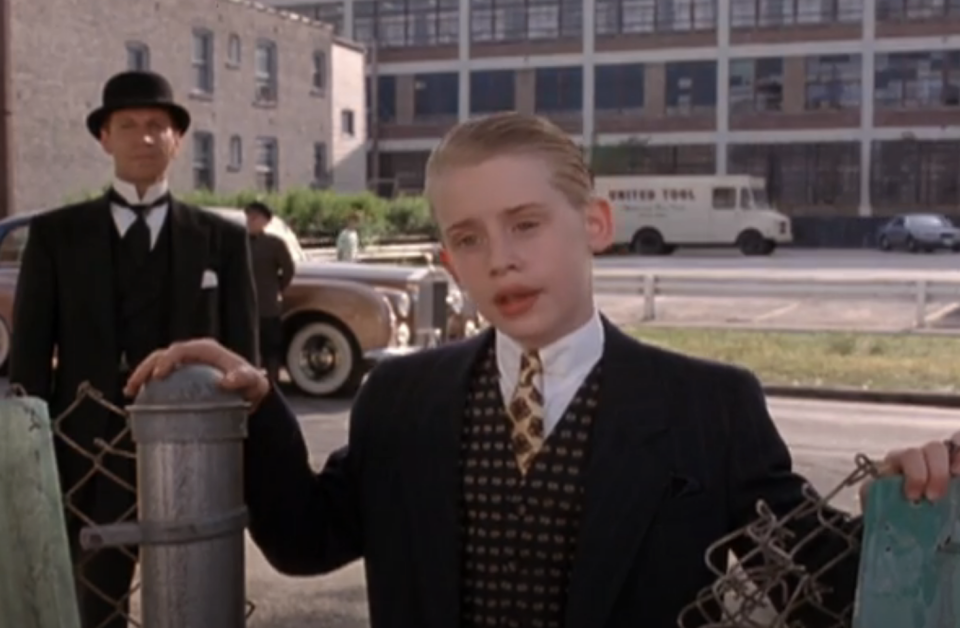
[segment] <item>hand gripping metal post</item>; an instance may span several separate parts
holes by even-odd
[[[86,548],[140,545],[141,603],[144,628],[239,628],[245,625],[244,531],[247,517],[243,491],[243,442],[247,435],[248,405],[236,396],[219,389],[220,372],[208,367],[192,365],[177,370],[164,380],[148,383],[128,410],[132,435],[137,448],[139,522],[84,529],[80,540]]]

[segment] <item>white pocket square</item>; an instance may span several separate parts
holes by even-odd
[[[218,279],[217,275],[214,271],[210,270],[205,270],[202,277],[201,289],[207,289],[216,288],[218,284]]]

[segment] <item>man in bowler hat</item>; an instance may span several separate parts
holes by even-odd
[[[22,261],[16,293],[9,380],[48,402],[52,416],[57,416],[71,405],[82,382],[88,381],[107,400],[123,407],[131,401],[121,393],[131,369],[155,350],[176,341],[211,336],[251,360],[257,359],[257,314],[248,243],[244,227],[171,197],[166,176],[192,120],[187,110],[175,102],[169,82],[157,73],[134,71],[114,75],[103,88],[101,106],[87,116],[87,128],[114,162],[112,186],[101,197],[34,216]],[[89,523],[104,524],[136,518],[136,461],[132,457],[107,453],[99,470],[88,477],[100,440],[110,443],[124,431],[125,419],[88,399],[58,423],[56,446],[61,482],[66,498],[68,531],[80,580],[78,587],[84,628],[126,628],[127,599],[135,567],[135,548],[99,550],[87,557],[78,547],[80,529]],[[116,448],[130,451],[134,447],[127,437]]]

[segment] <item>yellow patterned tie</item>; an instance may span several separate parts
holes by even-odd
[[[508,407],[510,417],[513,422],[512,441],[519,469],[523,475],[528,471],[536,454],[544,443],[544,400],[541,392],[536,386],[537,377],[542,374],[542,364],[538,352],[525,352],[521,357],[519,381]]]

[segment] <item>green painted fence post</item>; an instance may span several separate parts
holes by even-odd
[[[46,404],[41,399],[26,397],[0,398],[0,625],[21,628],[79,628],[80,624],[59,482],[55,463],[51,422]]]

